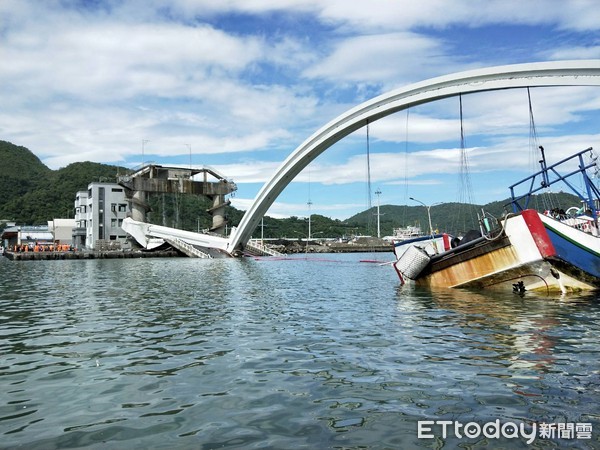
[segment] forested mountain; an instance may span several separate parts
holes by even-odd
[[[40,185],[40,181],[49,176],[51,172],[31,151],[24,147],[17,146],[5,141],[0,141],[0,218],[4,218],[6,215],[4,208],[9,202],[37,189]]]
[[[5,141],[0,141],[0,220],[8,220],[27,225],[45,225],[47,221],[56,218],[74,217],[74,204],[76,192],[87,189],[88,184],[95,181],[116,182],[118,175],[126,174],[130,169],[122,167],[89,162],[76,162],[58,170],[52,170],[47,167],[28,149]],[[193,230],[209,228],[212,222],[211,216],[205,211],[211,206],[206,199],[190,196],[164,195],[166,196],[151,196],[150,201],[154,209],[149,215],[148,220],[158,224]],[[238,223],[244,213],[229,207],[228,215],[234,223]]]
[[[77,191],[86,190],[89,183],[95,181],[116,181],[117,175],[128,173],[126,168],[89,162],[74,163],[55,171],[48,168],[28,149],[0,140],[0,220],[13,220],[20,224],[44,224],[54,218],[73,217],[74,200]],[[208,200],[200,197],[171,194],[157,195],[150,196],[151,211],[148,216],[148,222],[193,231],[208,229],[211,225],[211,216],[205,211],[211,206]],[[456,203],[446,203],[433,206],[430,210],[433,228],[456,234],[477,227],[477,215],[482,209],[496,217],[501,217],[508,209],[508,199],[484,205],[471,205]],[[377,234],[376,207],[342,221],[315,214],[311,215],[311,236],[318,238]],[[382,236],[391,235],[394,228],[418,224],[425,233],[428,229],[427,209],[421,205],[412,206],[382,205],[380,209],[380,227]],[[306,238],[308,231],[308,218],[293,217],[282,219],[265,217],[263,223],[254,233],[254,237],[277,238]],[[564,208],[579,205],[578,198],[568,193],[536,195],[530,207],[539,209]],[[244,212],[228,206],[227,213],[230,225],[237,226]]]
[[[442,232],[447,232],[456,235],[471,229],[478,229],[478,215],[482,216],[482,211],[489,215],[499,218],[508,212],[512,212],[510,201],[508,198],[483,205],[473,205],[461,203],[443,203],[430,207],[432,227]],[[394,228],[405,227],[411,225],[419,225],[424,232],[428,232],[429,228],[427,209],[423,206],[409,206],[381,205],[380,210],[380,227],[382,236],[391,235]],[[580,200],[574,194],[558,193],[534,195],[530,202],[529,207],[542,211],[548,209],[558,208],[565,210],[573,206],[580,206]],[[347,223],[360,228],[369,230],[368,234],[375,235],[377,228],[377,211],[375,207],[367,211],[362,212],[346,220]]]
[[[24,147],[20,147],[5,141],[0,141],[0,220],[13,220],[21,224],[44,224],[49,220],[56,218],[73,217],[73,211],[76,192],[80,190],[86,190],[89,183],[93,181],[115,181],[119,170],[124,174],[126,169],[113,166],[89,162],[74,163],[64,168],[54,171],[45,166],[31,151]]]

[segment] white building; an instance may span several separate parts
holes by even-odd
[[[73,231],[73,246],[79,249],[93,249],[97,250],[122,248],[127,245],[127,234],[122,230],[121,226],[128,213],[128,203],[125,196],[124,188],[116,183],[98,182],[88,184],[88,191],[77,191],[75,203],[75,227]]]
[[[72,245],[73,233],[76,224],[75,219],[56,219],[56,218],[51,221],[48,221],[48,230],[53,234],[53,238],[55,243],[60,244]]]

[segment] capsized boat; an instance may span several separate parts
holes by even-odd
[[[540,147],[542,153],[541,170],[510,187],[512,212],[499,219],[483,214],[480,218],[480,232],[460,240],[446,235],[437,238],[442,245],[438,251],[433,251],[418,243],[402,242],[395,249],[397,260],[393,265],[402,283],[411,280],[420,285],[438,287],[471,288],[475,289],[488,288],[511,289],[518,294],[530,290],[569,292],[600,289],[600,236],[598,224],[598,211],[600,207],[600,192],[591,179],[590,173],[598,170],[595,156],[591,148],[579,152],[551,166],[547,166],[544,150]],[[539,212],[528,207],[534,193],[561,182],[580,198],[582,205],[570,208],[565,211],[556,209]],[[516,193],[524,189],[523,195]],[[567,170],[564,175],[559,170]]]

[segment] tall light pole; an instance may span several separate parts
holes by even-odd
[[[433,231],[431,217],[430,210],[433,206],[441,204],[441,202],[435,203],[431,205],[427,205],[421,201],[412,197],[409,199],[419,203],[426,208],[428,217],[429,227],[429,232],[433,239]]]
[[[380,224],[380,215],[381,217],[380,210],[380,196],[382,192],[381,192],[379,188],[374,192],[377,196],[377,214],[376,212],[377,220],[377,237],[381,239]]]

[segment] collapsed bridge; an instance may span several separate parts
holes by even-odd
[[[288,184],[315,158],[346,136],[370,123],[411,107],[462,94],[508,89],[551,86],[600,86],[600,60],[577,60],[575,61],[555,61],[520,64],[479,69],[433,78],[388,92],[365,102],[343,113],[318,130],[295,149],[286,159],[262,188],[245,214],[237,228],[233,230],[228,238],[197,234],[193,237],[187,238],[187,242],[193,245],[193,241],[199,241],[211,248],[233,256],[242,254],[248,249],[251,235],[272,204]],[[139,243],[147,242],[157,231],[156,227],[136,220],[124,220],[123,230],[134,236]],[[143,202],[139,201],[138,209],[143,209]],[[168,229],[162,229],[161,233],[169,233]]]

